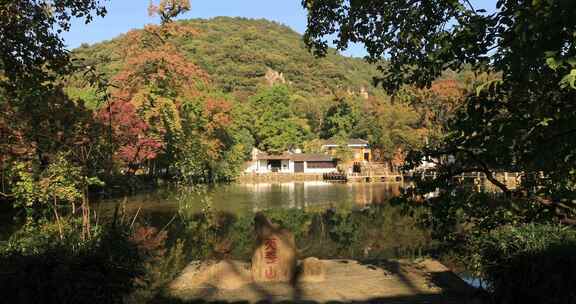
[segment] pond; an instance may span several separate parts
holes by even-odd
[[[93,200],[92,209],[101,222],[111,218],[116,210],[120,210],[124,220],[149,225],[158,229],[167,229],[169,242],[173,244],[180,239],[189,245],[185,250],[186,255],[192,258],[212,258],[210,246],[217,247],[223,242],[229,241],[234,248],[227,251],[228,257],[249,259],[254,242],[252,220],[256,212],[263,211],[274,221],[294,231],[299,248],[304,248],[301,255],[316,256],[322,258],[390,258],[413,257],[428,254],[434,246],[428,231],[421,229],[414,218],[403,213],[400,207],[388,204],[390,199],[400,194],[402,185],[397,183],[332,183],[313,181],[309,182],[266,183],[239,183],[200,187],[200,191],[187,191],[188,188],[161,188],[155,191],[113,199]],[[205,220],[198,217],[202,215],[208,201],[216,223],[209,227]],[[212,239],[207,239],[206,235],[213,232]],[[2,238],[6,239],[6,228],[4,232]],[[198,247],[203,247],[200,254]]]
[[[381,204],[387,202],[391,197],[399,195],[401,186],[397,183],[330,183],[318,181],[307,181],[305,182],[266,183],[243,183],[221,184],[208,187],[206,191],[215,210],[238,215],[249,215],[261,210],[298,208],[303,209],[315,208],[326,209],[331,207],[349,210],[355,208],[359,208],[372,204]],[[116,207],[120,207],[128,214],[144,218],[153,225],[160,226],[167,224],[179,210],[179,189],[167,187],[150,192],[111,199],[93,199],[92,208],[99,217],[108,217],[112,216]],[[12,222],[13,213],[0,212],[0,240],[6,240],[9,236],[19,226]],[[202,201],[205,195],[199,195],[188,202],[192,212],[200,212],[203,206]]]
[[[386,202],[391,198],[400,194],[401,184],[395,183],[332,183],[317,181],[307,182],[267,183],[241,183],[219,185],[208,187],[206,191],[211,200],[212,206],[215,210],[239,215],[243,215],[263,210],[290,208],[331,208],[346,209],[359,208],[374,204],[381,204]],[[179,205],[177,189],[161,189],[153,192],[113,199],[99,201],[94,207],[97,211],[109,214],[118,204],[130,213],[136,212],[153,217],[162,217],[177,212]],[[201,195],[191,202],[191,208],[198,212],[202,209]]]
[[[272,220],[285,226],[295,233],[298,248],[302,257],[370,259],[415,258],[432,254],[437,257],[436,245],[430,236],[430,231],[420,228],[415,218],[404,214],[401,207],[389,204],[390,199],[400,195],[403,184],[397,183],[331,183],[314,181],[310,182],[264,183],[239,183],[202,187],[202,191],[182,198],[182,189],[166,188],[131,196],[93,201],[92,208],[100,219],[111,218],[117,208],[131,221],[135,218],[158,229],[167,229],[171,247],[178,240],[185,241],[184,253],[188,259],[214,258],[209,247],[199,253],[199,248],[209,243],[217,248],[223,240],[231,240],[234,244],[227,254],[231,257],[245,260],[249,259],[253,248],[252,221],[255,212],[265,211]],[[219,227],[216,241],[196,237],[196,235],[205,235],[205,231],[198,230],[201,225],[190,225],[203,210],[209,200],[212,212],[220,214],[225,227]],[[0,224],[0,240],[5,239],[10,228]],[[183,215],[183,200],[187,210]]]
[[[387,204],[391,198],[400,195],[402,185],[398,183],[331,183],[314,181],[310,182],[265,183],[238,183],[208,187],[198,193],[194,192],[183,199],[182,190],[162,189],[154,192],[121,198],[106,200],[93,204],[93,209],[103,217],[110,217],[117,207],[131,218],[136,217],[159,229],[167,228],[171,239],[184,239],[191,247],[186,250],[188,255],[207,243],[217,246],[228,241],[234,244],[228,253],[231,257],[245,259],[250,257],[253,234],[251,221],[257,211],[264,211],[274,221],[294,231],[299,248],[303,248],[302,255],[324,258],[393,258],[421,256],[431,251],[432,241],[428,232],[419,228],[415,219],[402,213],[400,208]],[[198,218],[208,202],[220,226],[205,228],[206,222]],[[195,235],[206,235],[206,231],[201,229],[218,231],[217,240],[198,239]],[[211,258],[205,251],[201,257],[195,254],[194,258]]]

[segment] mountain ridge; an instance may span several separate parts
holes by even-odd
[[[358,58],[343,56],[332,49],[325,58],[316,58],[306,48],[299,33],[285,25],[264,19],[251,19],[239,17],[216,17],[208,19],[192,19],[176,21],[181,25],[199,32],[190,39],[175,38],[176,44],[187,59],[208,73],[218,89],[226,93],[231,93],[243,99],[253,94],[259,86],[265,82],[266,73],[271,70],[282,74],[294,93],[307,97],[312,97],[333,95],[337,91],[367,92],[371,95],[379,95],[383,94],[379,89],[372,86],[372,78],[378,73],[375,67]],[[97,67],[110,78],[121,70],[123,60],[117,51],[126,46],[126,33],[115,38],[90,45],[84,45],[72,51],[73,57],[83,59],[86,63]]]

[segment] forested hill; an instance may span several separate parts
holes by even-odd
[[[174,43],[188,59],[208,73],[210,78],[221,91],[234,93],[241,98],[251,95],[255,92],[258,85],[265,82],[267,71],[271,77],[270,70],[280,73],[295,93],[307,97],[322,95],[332,95],[335,90],[359,92],[364,88],[371,94],[381,94],[380,90],[376,89],[372,86],[372,77],[378,74],[376,69],[359,58],[351,58],[340,55],[333,51],[325,58],[316,58],[305,48],[301,35],[284,25],[263,19],[256,20],[243,18],[219,17],[211,19],[198,19],[179,21],[180,24],[196,33],[188,37],[178,37]],[[121,50],[130,46],[126,35],[122,35],[114,39],[89,46],[84,45],[73,51],[75,57],[84,59],[98,67],[110,77],[120,70],[122,59]]]

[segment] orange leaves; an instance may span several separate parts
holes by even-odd
[[[232,107],[231,103],[225,100],[216,99],[212,98],[208,98],[205,102],[204,107],[204,116],[207,118],[208,122],[206,129],[211,133],[213,133],[215,129],[224,128],[230,124],[231,120],[230,111]]]
[[[443,98],[450,99],[458,99],[463,97],[464,92],[457,81],[453,79],[446,79],[442,80],[438,80],[433,83],[430,89],[432,92]]]
[[[192,97],[199,95],[199,87],[207,82],[207,74],[195,65],[191,63],[182,55],[169,47],[164,48],[153,50],[144,50],[137,55],[126,60],[125,67],[114,79],[120,89],[117,93],[123,98],[130,97],[130,93],[133,93],[146,86],[152,86],[167,91],[178,93]],[[121,95],[128,93],[128,96]]]
[[[220,156],[220,153],[224,145],[221,138],[219,137],[220,133],[225,133],[225,129],[232,123],[231,112],[232,104],[226,100],[209,97],[204,101],[202,115],[206,122],[203,128],[205,131],[202,137],[202,142],[207,148],[207,152],[210,157],[217,160]]]
[[[176,95],[192,97],[198,96],[200,89],[208,84],[208,75],[181,53],[173,42],[173,37],[190,36],[198,34],[195,30],[177,23],[170,23],[161,25],[147,25],[144,30],[136,31],[131,31],[125,35],[123,45],[127,46],[123,50],[124,59],[123,68],[114,79],[115,85],[119,87],[119,95],[126,94],[130,95],[144,87],[154,87],[172,96]],[[129,96],[122,96],[122,100]]]

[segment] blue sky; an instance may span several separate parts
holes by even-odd
[[[238,16],[250,18],[263,18],[276,21],[289,26],[299,33],[304,33],[306,26],[306,13],[301,4],[301,0],[191,0],[192,8],[183,18],[209,18],[219,16]],[[88,25],[78,21],[73,24],[71,31],[63,35],[66,43],[70,49],[78,47],[82,43],[93,43],[111,39],[131,29],[140,28],[149,23],[157,23],[159,19],[149,17],[146,11],[150,0],[108,0],[106,5],[108,9],[108,15],[104,18],[98,18]],[[491,11],[494,7],[496,0],[470,0],[476,8],[485,8]],[[362,56],[366,53],[361,45],[354,45],[343,53],[349,56]]]

